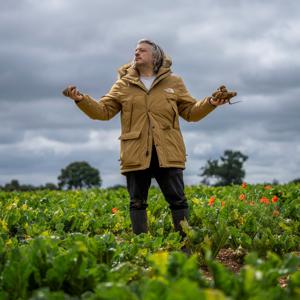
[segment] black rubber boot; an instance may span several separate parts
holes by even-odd
[[[184,209],[172,210],[172,214],[173,222],[175,230],[179,232],[182,238],[183,239],[186,235],[183,231],[181,226],[180,223],[182,221],[185,219],[188,221],[189,210],[186,208]]]
[[[133,233],[137,234],[146,233],[148,232],[147,217],[147,215],[146,210],[131,210],[130,213],[130,217],[132,225]]]
[[[175,230],[179,232],[181,236],[182,240],[183,240],[186,235],[183,231],[181,226],[180,223],[180,222],[184,220],[184,219],[188,221],[189,211],[187,208],[186,209],[172,210],[172,214],[173,222]],[[181,251],[187,255],[190,256],[191,254],[190,250],[185,246],[187,245],[183,245],[181,248]]]

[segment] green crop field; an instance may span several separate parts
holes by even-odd
[[[185,299],[279,299],[300,299],[300,186],[295,184],[277,185],[271,186],[243,184],[242,186],[220,187],[195,186],[185,188],[190,208],[190,221],[182,224],[187,235],[185,241],[180,241],[180,235],[173,230],[170,211],[160,192],[154,188],[150,188],[148,215],[150,233],[137,236],[132,234],[129,216],[129,198],[126,189],[110,190],[15,192],[0,192],[0,299],[109,299],[113,300],[142,299],[166,299],[170,300]],[[219,252],[225,249],[230,249],[242,266],[238,272],[232,272],[217,259]],[[184,242],[192,254],[188,256],[180,251]],[[285,281],[284,287],[278,283],[282,277]]]

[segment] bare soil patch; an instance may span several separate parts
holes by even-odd
[[[219,253],[216,258],[217,260],[218,261],[231,271],[235,273],[239,273],[241,268],[243,267],[243,264],[242,257],[235,252],[234,250],[230,249],[221,249]],[[288,276],[284,276],[280,278],[279,279],[279,283],[282,288],[284,288],[287,286]],[[212,280],[212,277],[207,267],[200,268],[208,280]],[[295,254],[300,257],[300,252],[296,252]]]

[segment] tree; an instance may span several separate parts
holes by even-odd
[[[243,169],[243,163],[249,158],[243,154],[239,151],[225,150],[223,156],[220,157],[220,162],[217,160],[208,160],[205,166],[201,168],[202,172],[200,175],[204,177],[202,183],[209,183],[209,178],[213,178],[218,181],[216,181],[215,185],[220,186],[235,184],[241,184],[243,179],[245,176],[245,172]]]
[[[125,185],[119,184],[115,184],[115,185],[108,187],[107,190],[113,190],[124,189],[127,187]]]
[[[296,178],[293,180],[289,182],[292,183],[299,184],[300,182],[300,178]]]
[[[86,162],[82,161],[83,162],[74,162],[70,164],[64,169],[61,170],[61,174],[58,178],[58,184],[59,188],[67,187],[67,189],[77,189],[96,187],[100,187],[102,182],[99,171],[91,166]]]
[[[38,188],[38,189],[45,190],[56,190],[59,188],[53,183],[46,183],[46,184],[39,187]]]
[[[5,184],[6,185],[2,188],[6,191],[16,191],[20,190],[20,185],[18,180],[14,179],[12,180],[10,181],[12,182]]]

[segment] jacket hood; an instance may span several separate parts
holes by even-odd
[[[118,78],[120,79],[125,76],[127,75],[135,77],[138,77],[138,72],[132,67],[132,63],[131,62],[121,66],[118,70]],[[169,71],[172,64],[172,61],[170,57],[166,55],[165,55],[163,59],[163,61],[162,65],[159,70],[156,76],[160,75]]]

